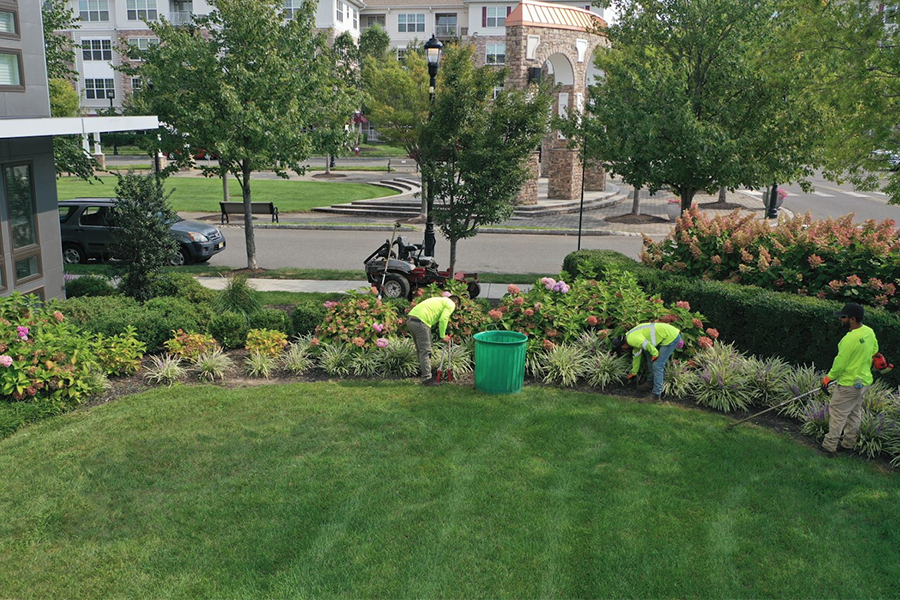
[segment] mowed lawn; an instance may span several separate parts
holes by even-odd
[[[597,395],[532,386],[510,397],[485,396],[461,385],[425,390],[408,382],[349,382],[261,386],[230,390],[213,386],[160,389],[30,426],[0,444],[0,598],[259,598],[263,597],[436,598],[591,598],[840,598],[897,597],[900,592],[900,526],[900,477],[851,456],[830,460],[789,438],[752,425],[726,432],[727,418],[677,406],[643,404]]]
[[[282,213],[308,211],[315,207],[393,195],[394,191],[382,187],[365,184],[310,181],[251,179],[252,200],[257,201],[274,202]],[[222,184],[220,179],[171,177],[165,180],[165,189],[174,191],[169,201],[177,212],[201,212],[220,213],[219,203],[222,199]],[[89,183],[74,177],[63,177],[58,180],[57,191],[60,200],[82,197],[115,197],[116,177],[101,177],[102,183]],[[229,192],[232,201],[242,201],[240,187],[235,180],[229,178]]]

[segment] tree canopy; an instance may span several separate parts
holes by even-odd
[[[788,53],[781,40],[794,21],[778,12],[778,0],[612,0],[620,19],[607,30],[611,48],[598,50],[595,63],[605,77],[590,89],[590,100],[584,126],[588,140],[588,156],[600,160],[635,186],[646,185],[652,192],[668,186],[680,196],[683,208],[689,207],[696,192],[743,185],[754,187],[804,178],[820,162],[819,141],[829,116],[807,92],[812,74],[802,71],[800,60]]]
[[[287,177],[287,169],[302,173],[300,162],[308,158],[314,149],[323,107],[339,105],[348,84],[338,77],[337,59],[324,33],[315,30],[315,1],[305,0],[292,19],[284,19],[280,5],[266,0],[209,0],[213,10],[208,16],[196,17],[194,26],[176,26],[164,20],[148,24],[161,42],[141,53],[141,62],[121,69],[147,82],[134,101],[145,113],[155,114],[170,127],[161,132],[169,149],[202,148],[219,155],[219,167],[201,167],[208,175],[232,174],[242,187],[248,267],[257,268],[251,209],[251,174],[261,169],[273,169],[279,176]]]

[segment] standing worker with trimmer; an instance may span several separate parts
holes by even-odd
[[[862,324],[864,317],[864,308],[856,303],[847,303],[841,310],[834,313],[849,330],[838,344],[838,353],[828,374],[823,378],[821,386],[825,392],[832,383],[836,383],[829,405],[829,430],[822,443],[823,448],[831,457],[837,453],[839,441],[843,432],[841,448],[852,451],[856,443],[860,427],[862,402],[866,390],[873,380],[872,370],[873,358],[878,351],[878,344],[874,331],[869,327]]]
[[[629,348],[633,351],[632,371],[628,378],[629,382],[636,381],[638,371],[641,364],[641,357],[644,351],[652,358],[650,368],[653,380],[652,394],[658,401],[661,397],[663,386],[665,364],[675,349],[679,348],[682,341],[680,334],[680,330],[666,323],[645,323],[636,326],[627,332],[624,337],[617,337],[612,340],[613,350],[619,353],[625,353]]]
[[[461,302],[458,296],[453,295],[448,297],[434,297],[419,302],[409,313],[408,326],[416,346],[423,385],[432,386],[441,385],[431,375],[431,329],[437,322],[439,325],[439,334],[442,339],[449,342],[450,336],[445,334],[451,314],[460,306]]]

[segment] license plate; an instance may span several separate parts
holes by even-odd
[[[219,249],[223,248],[225,244],[225,242],[222,242],[218,244],[216,248]]]

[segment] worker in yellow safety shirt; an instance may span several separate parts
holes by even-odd
[[[822,381],[822,388],[825,392],[831,384],[836,383],[829,405],[829,430],[822,443],[823,450],[831,457],[837,453],[842,434],[841,450],[852,451],[856,443],[860,428],[861,418],[861,407],[866,390],[873,382],[872,365],[874,356],[879,349],[874,330],[863,324],[864,308],[856,303],[847,303],[842,309],[834,313],[849,330],[838,344],[838,352],[831,369]]]
[[[439,334],[441,339],[449,341],[450,337],[446,332],[451,314],[460,306],[461,301],[458,296],[452,295],[448,297],[433,297],[420,302],[410,310],[407,324],[416,346],[423,385],[435,386],[440,384],[431,376],[431,364],[432,328],[435,324],[439,324]]]
[[[679,329],[666,323],[644,323],[636,326],[627,332],[625,336],[620,336],[612,340],[613,350],[622,354],[631,348],[633,357],[631,373],[628,377],[629,382],[634,381],[640,368],[642,355],[645,351],[651,358],[651,371],[653,379],[652,393],[658,400],[661,396],[663,386],[665,365],[672,353],[677,349],[683,347],[683,343]]]

